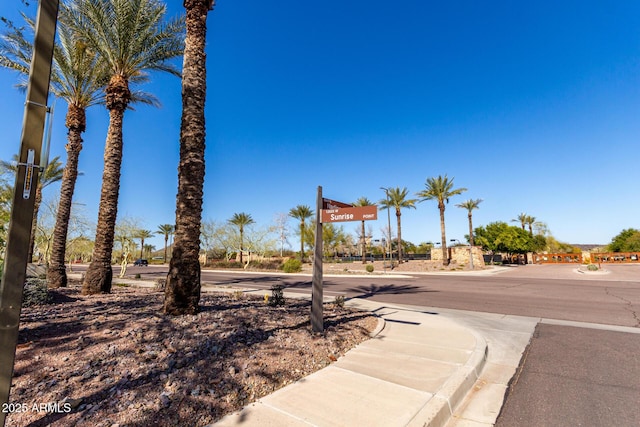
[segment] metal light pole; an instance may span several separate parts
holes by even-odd
[[[50,78],[59,1],[55,0],[39,1],[35,33],[34,46],[28,83],[18,168],[16,175],[12,208],[7,243],[4,272],[0,286],[0,403],[4,409],[8,402],[14,365],[27,263],[30,235],[34,211],[35,191],[38,184],[39,165],[41,161],[41,154]],[[4,426],[7,414],[4,410],[0,412],[0,426]]]

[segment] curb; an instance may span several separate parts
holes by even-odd
[[[436,427],[442,427],[446,426],[453,416],[457,408],[463,401],[478,379],[487,361],[488,351],[488,346],[486,340],[473,329],[465,327],[476,338],[476,347],[471,356],[462,368],[449,378],[441,388],[425,405],[414,417],[407,425],[413,427],[423,426]]]

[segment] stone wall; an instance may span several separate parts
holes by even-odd
[[[447,248],[451,262],[460,265],[468,265],[470,260],[469,253],[469,246],[459,246]],[[481,247],[472,246],[474,268],[480,267],[485,265],[483,257],[483,253]],[[431,261],[442,261],[442,248],[433,248],[431,251]]]

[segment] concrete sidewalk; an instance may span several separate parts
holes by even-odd
[[[214,426],[399,426],[445,426],[478,378],[486,362],[487,346],[485,339],[473,330],[435,312],[381,304],[357,299],[349,301],[350,306],[371,311],[384,320],[382,329],[372,338],[353,349],[335,363],[246,407],[241,411],[224,418]]]

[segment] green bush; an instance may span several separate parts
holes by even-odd
[[[596,271],[598,270],[598,266],[593,264],[589,264],[587,267],[588,270],[591,271]]]
[[[27,307],[37,305],[43,305],[51,302],[52,298],[47,287],[46,280],[34,278],[28,278],[25,283],[23,295],[23,307]]]
[[[372,273],[374,270],[374,266],[371,264],[367,264],[366,267],[365,266],[367,272]]]
[[[282,268],[284,272],[289,273],[293,273],[302,271],[302,264],[300,260],[294,258],[290,258],[284,263]]]

